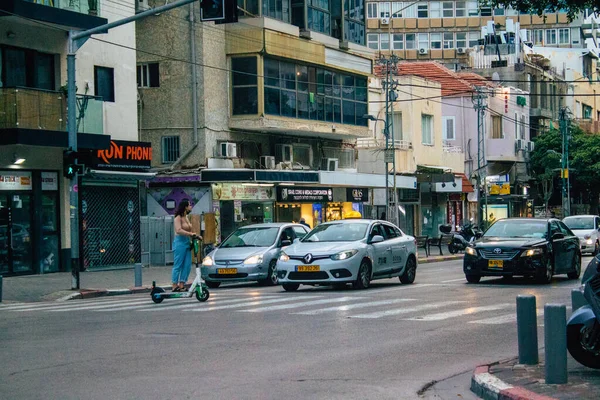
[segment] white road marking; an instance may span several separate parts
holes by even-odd
[[[297,303],[264,307],[257,308],[246,310],[238,310],[238,312],[264,312],[295,308],[329,303],[342,302],[363,299],[360,297],[341,297],[339,298],[335,298],[316,300]]]
[[[387,316],[405,314],[422,311],[425,310],[434,309],[446,306],[459,304],[467,302],[465,301],[447,301],[445,302],[426,304],[409,308],[396,309],[377,312],[365,314],[361,314],[350,316],[348,318],[356,318],[373,319],[382,317]]]
[[[425,283],[416,283],[414,284],[406,285],[402,285],[397,287],[388,289],[376,290],[369,291],[369,294],[376,295],[393,291],[404,290],[419,288],[421,288],[431,286],[437,286],[437,284]]]
[[[70,300],[65,302],[25,303],[17,305],[12,305],[0,308],[2,310],[12,311],[16,311],[26,309],[40,309],[52,307],[60,307],[73,306],[85,304],[114,303],[121,303],[126,301],[130,301],[139,299],[141,297],[130,298],[132,299],[124,300],[122,297],[118,299],[114,298],[109,300],[104,299],[100,301],[94,300],[83,300],[85,301]]]
[[[187,302],[184,304],[165,304],[164,302],[159,304],[149,304],[148,307],[144,306],[134,306],[130,308],[124,308],[127,309],[138,309],[143,312],[150,311],[158,311],[168,309],[168,310],[177,309],[181,309],[198,307],[202,307],[202,304],[206,304],[210,307],[214,305],[231,304],[242,303],[253,300],[256,300],[281,298],[281,296],[264,296],[241,299],[240,298],[223,300],[209,298],[205,303],[198,302],[195,296],[189,299],[193,299],[193,302]],[[164,301],[171,301],[175,299],[167,299]],[[120,307],[115,310],[122,310]],[[105,311],[111,311],[110,309]],[[145,308],[147,309],[140,309]]]
[[[466,280],[463,276],[462,278],[449,280],[443,281],[440,282],[442,283],[448,283],[462,281],[466,282]]]
[[[50,309],[46,309],[42,311],[57,312],[77,311],[82,310],[93,310],[105,308],[111,308],[117,306],[116,304],[97,304],[95,305],[91,305],[75,307],[58,307]],[[131,304],[129,305],[148,303],[148,298],[143,300],[133,301],[125,304]]]
[[[498,310],[509,307],[514,306],[512,303],[505,303],[489,306],[472,307],[448,312],[432,314],[420,317],[407,318],[404,320],[429,321],[438,321],[461,316],[468,315],[484,311],[491,311]]]
[[[42,307],[32,305],[26,308],[14,309],[9,311],[15,312],[36,311],[56,311],[64,309],[84,309],[88,307],[106,306],[110,307],[115,306],[140,303],[145,301],[138,297],[137,300],[135,299],[116,301],[90,302],[92,301],[82,302],[69,302],[69,304],[62,303],[49,305]]]
[[[359,308],[364,308],[382,305],[395,304],[403,302],[412,301],[416,301],[416,299],[390,299],[392,300],[371,301],[373,302],[351,304],[347,305],[326,308],[308,311],[293,313],[299,315],[317,315],[330,312],[342,311],[346,311]]]
[[[212,311],[216,310],[238,308],[245,307],[249,307],[257,305],[277,303],[280,302],[297,300],[299,298],[295,296],[293,297],[289,297],[273,299],[253,301],[227,305],[203,308],[198,308],[186,310],[183,311],[198,312]],[[317,298],[322,296],[302,296],[303,299],[313,298]]]

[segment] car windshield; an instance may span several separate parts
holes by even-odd
[[[247,227],[238,229],[225,240],[220,247],[222,248],[245,247],[267,247],[273,245],[275,242],[279,229],[278,227]]]
[[[517,238],[521,237],[526,238],[545,238],[547,233],[547,222],[543,220],[500,220],[495,223],[485,232],[484,237],[513,238]]]
[[[589,230],[594,229],[594,217],[568,217],[562,221],[572,230]]]
[[[301,242],[333,242],[354,241],[363,239],[366,235],[368,223],[360,223],[334,223],[318,225],[303,238]]]

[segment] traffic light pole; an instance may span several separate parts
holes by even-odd
[[[78,148],[77,139],[76,106],[76,64],[75,55],[78,49],[94,34],[99,34],[106,33],[111,29],[117,27],[185,5],[199,0],[179,0],[172,3],[151,9],[132,16],[128,17],[84,31],[70,31],[68,39],[67,70],[67,108],[68,147],[77,153]],[[71,266],[72,280],[71,289],[76,290],[80,288],[80,278],[81,262],[79,254],[79,200],[78,175],[76,172],[70,179],[69,189],[70,193],[69,200],[69,204],[71,255]]]

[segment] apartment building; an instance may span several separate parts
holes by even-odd
[[[70,270],[70,236],[69,181],[63,178],[63,150],[68,148],[66,95],[68,32],[87,30],[133,14],[133,10],[115,10],[108,1],[40,1],[7,0],[0,2],[0,129],[0,250],[0,274],[31,274]],[[118,28],[85,43],[76,53],[77,125],[79,150],[91,155],[84,160],[90,172],[81,178],[78,187],[82,202],[78,217],[83,221],[80,252],[84,264],[90,267],[101,263],[122,264],[139,259],[139,224],[125,230],[124,222],[139,214],[138,178],[131,173],[115,172],[117,156],[106,162],[91,156],[137,139],[135,68],[135,32],[132,24]],[[119,233],[108,235],[107,223],[111,230],[118,228]]]

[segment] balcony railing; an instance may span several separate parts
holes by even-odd
[[[29,2],[52,7],[57,8],[83,13],[96,16],[98,12],[98,6],[99,0],[92,1],[86,0],[25,0]],[[93,6],[95,3],[95,10],[94,7],[90,8],[90,4]]]
[[[444,142],[443,145],[443,151],[447,153],[462,153],[462,147],[453,145],[447,142]]]
[[[67,131],[67,115],[66,98],[62,92],[25,88],[0,88],[0,129],[18,128],[27,129],[57,131]],[[78,133],[103,134],[103,102],[97,97],[78,95],[77,99]]]
[[[372,138],[362,138],[357,140],[357,148],[375,148],[384,149],[386,146],[386,142],[384,138],[380,139]],[[388,146],[389,144],[390,149],[394,143],[396,150],[408,150],[412,149],[412,142],[405,140],[394,140],[394,142],[392,145],[392,141],[389,141]]]

